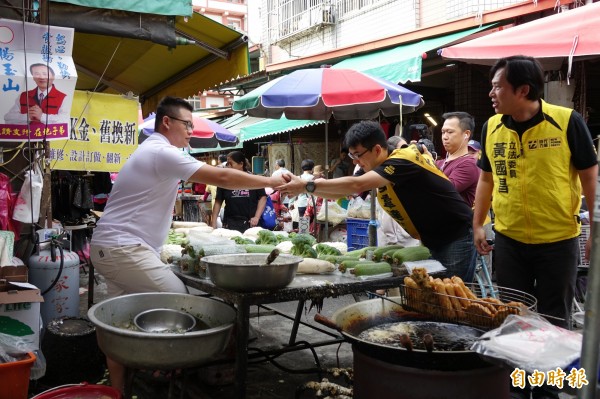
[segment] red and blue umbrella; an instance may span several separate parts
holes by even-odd
[[[235,147],[238,143],[238,137],[234,134],[219,124],[213,121],[193,115],[192,119],[194,127],[190,141],[190,147],[195,148],[216,148],[217,146],[224,147]],[[153,115],[145,119],[144,123],[138,126],[139,130],[144,134],[140,134],[140,144],[148,136],[154,132],[155,116]]]
[[[422,96],[392,82],[350,69],[319,68],[298,70],[266,83],[236,100],[231,108],[237,112],[247,111],[250,116],[279,119],[283,113],[289,119],[329,120],[332,115],[337,120],[375,119],[381,114],[389,116],[412,112],[424,105]]]

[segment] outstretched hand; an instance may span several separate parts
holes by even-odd
[[[286,195],[291,197],[303,193],[305,190],[306,182],[298,177],[291,174],[286,174],[281,175],[285,182],[285,183],[279,186],[275,187],[275,189],[279,190],[282,195]]]
[[[287,180],[285,174],[278,174],[280,175],[270,177],[271,181],[270,187],[272,187],[277,190],[277,187],[282,186],[280,185],[286,184],[289,180],[288,178]]]

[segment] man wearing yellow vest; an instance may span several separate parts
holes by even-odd
[[[546,103],[541,97],[544,87],[544,76],[541,66],[533,57],[515,56],[498,60],[490,72],[492,88],[489,94],[496,115],[491,117],[482,128],[482,150],[478,165],[482,170],[476,191],[473,226],[476,247],[480,253],[485,254],[492,250],[486,241],[482,226],[491,204],[495,214],[495,249],[494,258],[498,284],[530,293],[537,298],[537,308],[540,313],[555,317],[548,320],[562,327],[568,327],[574,293],[579,250],[580,219],[581,194],[585,195],[588,208],[592,210],[598,172],[597,157],[591,135],[581,115],[570,109]],[[537,394],[534,389],[533,398],[557,397],[546,392]],[[590,249],[588,240],[586,251],[586,258]]]
[[[363,121],[353,125],[346,134],[344,146],[350,149],[348,155],[363,170],[356,175],[327,180],[319,179],[307,182],[288,174],[289,183],[277,188],[287,195],[295,195],[306,192],[325,198],[336,199],[342,196],[378,188],[377,196],[381,207],[415,239],[420,239],[423,245],[429,248],[433,258],[440,262],[447,268],[450,275],[457,275],[467,282],[472,282],[474,273],[476,251],[470,239],[473,235],[471,225],[472,211],[456,190],[451,182],[435,165],[433,158],[427,154],[422,154],[415,144],[399,149],[388,148],[385,134],[379,123],[371,121]]]

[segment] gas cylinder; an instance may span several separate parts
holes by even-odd
[[[65,317],[74,317],[79,316],[79,271],[80,259],[76,253],[65,249],[61,250],[54,245],[31,255],[28,261],[29,275],[29,282],[39,288],[45,301],[41,303],[41,310],[42,322],[46,325],[54,319]]]

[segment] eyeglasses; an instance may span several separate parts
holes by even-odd
[[[167,115],[166,116],[170,118],[181,122],[185,125],[187,130],[192,130],[194,129],[194,125],[193,122],[188,121],[184,120],[174,117]]]
[[[366,150],[359,154],[356,154],[348,153],[348,156],[353,160],[357,160],[365,154],[367,152],[372,150],[370,149],[366,149]]]

